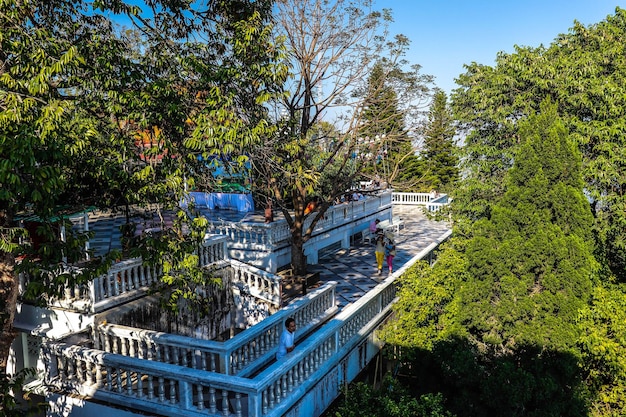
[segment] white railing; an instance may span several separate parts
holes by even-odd
[[[144,264],[142,258],[134,258],[121,261],[111,266],[107,273],[95,278],[88,284],[89,292],[89,301],[91,313],[101,311],[113,305],[121,303],[121,297],[125,300],[131,295],[145,292],[150,286],[158,282],[161,271],[155,267]],[[61,302],[67,305],[71,305],[77,300],[71,300],[67,298]]]
[[[220,368],[221,373],[146,360],[61,344],[45,344],[51,355],[46,381],[63,391],[71,391],[106,401],[168,416],[194,415],[230,415],[256,417],[278,417],[286,413],[332,371],[337,369],[345,358],[387,318],[396,295],[395,280],[417,261],[431,257],[439,244],[452,234],[449,230],[437,241],[421,252],[401,268],[356,302],[348,306],[312,335],[297,344],[295,350],[279,362],[273,362],[271,349],[256,357],[258,361],[270,365],[252,377],[259,365],[242,366],[249,356],[263,345],[263,339],[268,333],[276,338],[287,315],[295,315],[300,327],[310,319],[305,314],[300,316],[293,310],[285,309],[253,327],[255,336],[245,335],[245,342],[237,342],[238,350],[230,355],[230,371]],[[242,370],[233,375],[241,362]],[[359,360],[359,367],[366,365]]]
[[[336,282],[331,282],[312,292],[259,323],[242,332],[225,342],[220,342],[158,332],[112,324],[97,325],[93,333],[94,347],[110,353],[184,366],[202,370],[232,375],[252,373],[274,356],[286,317],[294,317],[299,329],[296,335],[300,339],[322,324],[337,312],[335,296]]]
[[[184,416],[225,416],[229,415],[244,416],[242,409],[254,410],[259,398],[254,382],[248,379],[230,375],[217,374],[202,370],[148,360],[140,360],[130,357],[92,349],[80,348],[60,343],[48,343],[44,349],[49,357],[46,361],[49,386],[59,391],[74,393],[127,407],[174,417]]]
[[[438,241],[431,244],[376,287],[354,303],[348,306],[312,337],[297,346],[292,355],[288,356],[285,361],[273,365],[265,370],[255,378],[259,389],[263,392],[262,405],[262,416],[281,417],[288,410],[307,392],[311,390],[326,375],[340,364],[351,351],[379,326],[388,315],[396,298],[395,280],[417,262],[430,257],[440,244],[451,236],[451,231],[447,231]],[[296,390],[298,395],[289,395]]]
[[[80,285],[66,286],[63,296],[50,301],[49,305],[94,313],[99,312],[143,295],[151,286],[159,281],[161,274],[160,269],[143,263],[143,259],[139,258],[126,259],[112,265],[105,274],[96,277],[88,283]],[[198,251],[200,266],[207,266],[227,259],[227,238],[223,236],[207,236]],[[26,274],[20,273],[19,277],[19,293],[23,295],[29,280]],[[80,270],[70,265],[61,272],[69,273]]]
[[[393,203],[400,205],[417,205],[424,206],[428,211],[432,212],[439,211],[441,208],[449,203],[449,199],[447,194],[417,193],[393,192]]]
[[[273,274],[239,261],[232,259],[229,261],[232,273],[231,280],[234,284],[238,285],[241,291],[249,294],[254,297],[268,302],[279,308],[282,303],[282,292],[281,277],[277,275]]]
[[[209,228],[209,232],[227,236],[231,242],[242,244],[250,248],[257,246],[264,249],[287,241],[292,237],[287,223],[283,220],[278,220],[270,223],[246,223],[212,222]],[[329,207],[324,216],[315,226],[314,235],[342,225],[365,217],[369,214],[373,214],[392,204],[392,192],[382,192],[376,195],[367,196],[361,200],[337,204]],[[305,230],[311,225],[315,212],[306,219],[304,224]]]

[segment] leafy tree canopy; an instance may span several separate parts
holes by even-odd
[[[580,353],[577,348],[581,334],[578,313],[589,305],[597,266],[593,253],[592,214],[582,190],[580,154],[556,112],[556,106],[548,100],[541,105],[539,113],[519,122],[520,144],[512,154],[513,164],[504,177],[502,195],[493,201],[485,217],[477,220],[455,237],[442,252],[435,266],[416,269],[401,280],[400,299],[394,307],[396,316],[380,335],[386,340],[400,347],[400,360],[415,363],[425,360],[439,377],[434,384],[445,384],[441,391],[456,404],[452,409],[462,415],[478,415],[495,412],[499,415],[526,415],[532,411],[573,415],[582,413],[582,400],[577,391],[582,385],[580,369],[576,366]],[[541,399],[545,394],[553,399],[549,407]],[[569,379],[569,388],[562,386]]]
[[[178,288],[173,297],[194,296],[193,287],[211,280],[199,267],[195,251],[203,238],[207,221],[177,207],[188,186],[193,187],[203,174],[207,157],[227,155],[243,160],[250,145],[261,140],[272,129],[267,122],[265,102],[279,93],[286,73],[280,46],[272,42],[269,20],[272,9],[269,1],[239,2],[185,2],[166,0],[141,3],[105,0],[92,2],[56,0],[34,1],[1,0],[0,5],[0,135],[0,276],[1,326],[0,367],[4,368],[11,338],[11,326],[17,295],[17,270],[27,272],[32,285],[29,291],[34,296],[61,291],[74,280],[83,281],[99,271],[84,265],[83,274],[58,273],[64,269],[64,258],[78,260],[87,236],[78,234],[66,223],[66,242],[59,240],[58,216],[94,205],[103,210],[150,211],[164,232],[143,239],[135,245],[144,257],[162,265],[166,283]],[[20,244],[18,233],[25,237],[25,231],[17,226],[18,215],[36,215],[46,242],[38,247]],[[122,31],[111,19],[123,15],[131,28]],[[163,212],[174,212],[173,228],[165,227]],[[104,269],[120,254],[110,254],[97,268]]]
[[[452,95],[452,107],[466,137],[463,173],[468,177],[467,187],[457,194],[459,213],[469,219],[477,219],[488,215],[493,200],[505,192],[503,180],[506,171],[511,167],[515,148],[522,143],[518,122],[538,110],[541,102],[548,96],[557,106],[559,114],[582,153],[585,191],[592,205],[600,253],[614,275],[623,280],[626,269],[626,215],[623,209],[626,183],[624,164],[626,118],[621,110],[624,106],[625,71],[626,47],[622,41],[626,33],[626,11],[617,7],[614,15],[609,15],[604,21],[586,27],[576,21],[569,33],[560,35],[547,47],[517,47],[514,54],[499,53],[494,67],[474,63],[467,66],[467,71],[458,78],[459,87]]]

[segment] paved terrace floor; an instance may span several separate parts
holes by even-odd
[[[377,285],[380,281],[388,276],[386,262],[384,262],[382,275],[378,275],[374,251],[376,245],[372,243],[357,242],[354,246],[339,251],[320,260],[318,264],[309,266],[310,272],[320,272],[320,282],[337,281],[337,302],[340,309],[357,300]],[[397,270],[431,244],[437,241],[451,228],[447,222],[438,222],[428,219],[420,206],[393,206],[394,216],[400,216],[405,224],[399,234],[395,232],[396,250],[397,254],[394,258],[394,270]]]
[[[384,263],[382,275],[378,275],[374,251],[375,244],[357,241],[353,246],[347,249],[342,249],[319,260],[319,264],[309,265],[308,272],[320,272],[320,282],[337,281],[337,302],[340,309],[357,300],[373,288],[383,279],[387,277],[387,267]],[[399,234],[395,233],[397,254],[394,260],[394,270],[398,269],[428,246],[442,237],[450,228],[448,223],[429,220],[423,212],[421,206],[404,206],[394,205],[393,214],[402,218],[404,225]],[[125,222],[123,216],[96,212],[90,214],[89,227],[97,235],[89,243],[97,255],[107,252],[112,249],[120,249],[120,235],[119,226]],[[263,213],[240,213],[228,210],[208,210],[202,213],[211,221],[237,222],[263,222]],[[285,303],[302,293],[297,289],[286,296]],[[146,225],[138,228],[151,226],[149,221]]]

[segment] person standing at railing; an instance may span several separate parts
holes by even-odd
[[[295,347],[294,339],[296,327],[295,320],[292,318],[288,318],[285,322],[285,328],[282,333],[280,339],[278,349],[276,355],[277,360],[285,356],[289,353],[293,351]]]

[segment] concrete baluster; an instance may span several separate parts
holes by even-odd
[[[263,391],[262,396],[262,407],[261,409],[263,414],[267,414],[268,410],[268,406],[269,400],[268,401],[269,391],[269,387]]]
[[[297,384],[300,385],[304,382],[305,378],[304,373],[304,364],[306,360],[306,358],[305,358],[299,362],[297,366],[297,373],[298,377],[297,380]]]
[[[319,347],[317,347],[310,353],[311,359],[311,372],[315,372],[316,369],[318,369],[319,363]]]
[[[292,392],[294,387],[294,369],[290,369],[287,373],[287,390],[288,392]]]
[[[99,300],[98,296],[99,298],[98,289],[97,291],[99,281],[99,277],[95,277],[88,285],[88,296],[92,306]]]
[[[96,363],[95,366],[95,370],[96,374],[95,377],[96,387],[98,388],[102,388],[103,384],[102,375],[102,366],[100,363]]]
[[[138,265],[133,268],[133,282],[134,288],[135,290],[140,288],[140,271],[144,268],[141,268],[141,265]]]
[[[121,344],[121,354],[125,356],[129,355],[128,354],[127,346],[128,340],[123,338],[120,336],[119,340],[120,339],[119,343]]]
[[[238,417],[242,417],[242,410],[241,397],[241,393],[237,392],[235,395],[235,415]]]
[[[120,294],[119,287],[118,277],[120,277],[119,273],[112,272],[109,276],[109,297],[116,296]],[[111,283],[112,285],[112,292],[111,289]]]
[[[222,410],[221,410],[224,416],[230,415],[229,414],[228,394],[228,391],[224,389],[223,391],[222,389]]]
[[[116,391],[119,393],[123,392],[122,391],[122,369],[116,367]]]
[[[103,325],[97,325],[97,330],[102,341],[103,347],[105,352],[111,352],[112,350],[111,336],[107,333],[107,331]]]
[[[120,281],[121,286],[119,292],[120,290],[120,294],[124,294],[127,290],[128,271],[127,269],[123,269],[119,272],[118,277],[119,277],[121,282]]]
[[[60,357],[61,367],[62,372],[60,372],[61,381],[66,380],[72,380],[73,378],[73,372],[72,374],[73,369],[73,365],[70,359],[64,357]]]
[[[250,343],[252,343],[253,342],[249,342],[244,348],[244,356],[243,360],[242,367],[250,363],[251,359],[250,357],[251,355],[250,353],[253,348],[252,347]]]
[[[142,359],[146,359],[146,349],[144,348],[145,342],[144,340],[138,339],[137,341],[138,353],[138,357]]]
[[[282,377],[279,377],[275,383],[274,382],[275,392],[275,402],[276,404],[280,404],[281,400],[281,396],[282,392],[281,389],[281,385]]]
[[[269,342],[270,332],[266,331],[260,335],[260,347],[259,345],[260,350],[260,354],[264,354],[268,349]]]
[[[158,391],[159,401],[161,402],[165,402],[165,391],[164,378],[159,376],[158,379]]]
[[[280,377],[281,385],[281,389],[282,397],[285,398],[288,392],[287,375],[285,374]]]
[[[142,380],[143,375],[140,373],[136,373],[137,381],[137,394],[138,398],[142,398],[144,397],[143,388],[143,378]]]
[[[190,350],[185,348],[181,348],[180,350],[181,358],[181,364],[186,367],[189,367],[189,358]]]
[[[107,383],[106,381],[107,386],[108,387],[106,387],[108,391],[112,391],[113,390],[112,375],[112,367],[107,366],[106,369],[106,377]]]
[[[147,396],[150,400],[154,399],[154,382],[153,377],[152,375],[148,375],[148,381]]]
[[[85,361],[85,370],[86,382],[89,386],[93,385],[94,379],[95,364],[91,363],[92,362]]]
[[[204,410],[205,406],[204,405],[204,399],[203,386],[199,384],[197,386],[196,384],[197,398],[197,406],[198,410]]]
[[[178,381],[173,379],[169,379],[170,390],[169,391],[169,399],[171,404],[175,404],[176,402],[176,386],[178,383]]]
[[[306,357],[306,360],[307,378],[313,373],[315,369],[314,364],[314,353],[315,352],[311,353]]]
[[[147,285],[146,280],[146,269],[142,264],[139,269],[139,274],[140,274],[139,278],[141,286],[145,286]]]
[[[133,392],[132,388],[133,388],[132,378],[132,374],[134,374],[129,370],[127,370],[126,373],[126,391],[128,396],[131,396]]]
[[[252,359],[255,360],[260,357],[261,353],[261,348],[260,346],[262,338],[262,335],[254,339],[253,346],[254,355]]]
[[[211,387],[209,389],[209,410],[211,414],[215,414],[217,412],[216,399],[216,392],[215,388]]]
[[[273,409],[276,403],[275,392],[275,387],[274,383],[273,383],[269,385],[268,389],[269,399],[268,403],[269,409]]]
[[[83,373],[82,360],[79,358],[70,358],[70,363],[72,367],[72,371],[69,375],[74,375],[72,379],[82,384],[84,382]]]

